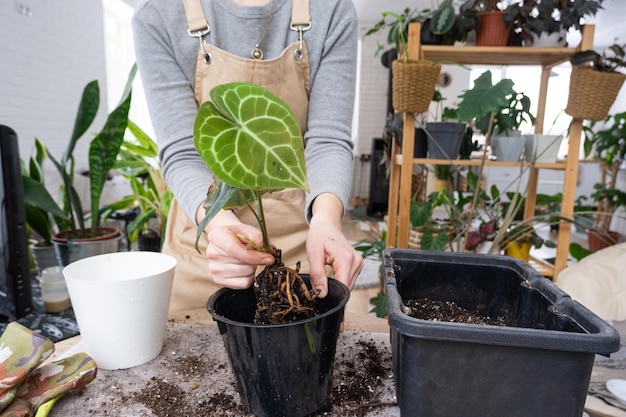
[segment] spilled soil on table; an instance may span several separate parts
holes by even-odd
[[[368,415],[377,415],[376,409],[396,404],[392,393],[380,387],[392,385],[383,381],[392,378],[391,367],[391,354],[387,348],[364,336],[355,343],[342,345],[339,341],[332,380],[328,407],[313,414],[309,417],[333,416],[340,417],[358,417]],[[222,383],[231,385],[227,388],[214,393],[203,392],[201,387],[191,381],[206,379],[207,373],[216,372],[207,359],[197,356],[185,356],[164,360],[160,363],[169,373],[174,372],[178,379],[190,381],[189,385],[183,385],[155,377],[145,381],[142,389],[125,397],[122,401],[135,401],[142,404],[158,417],[177,416],[212,417],[218,416],[233,417],[254,417],[244,410],[238,395],[227,392],[235,392],[235,384],[231,377]],[[220,371],[229,371],[228,364],[221,364]]]

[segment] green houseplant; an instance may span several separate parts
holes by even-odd
[[[242,401],[247,410],[258,416],[288,415],[303,416],[311,414],[326,404],[340,323],[343,316],[343,308],[349,296],[349,290],[337,281],[329,279],[329,294],[321,300],[295,269],[288,268],[282,263],[280,250],[271,245],[265,225],[262,197],[266,192],[288,188],[308,189],[304,156],[304,145],[298,121],[286,103],[262,87],[252,84],[237,82],[214,87],[210,93],[211,100],[204,103],[199,109],[194,127],[194,142],[199,154],[216,177],[205,203],[206,215],[197,228],[199,237],[210,219],[221,210],[249,207],[256,217],[263,236],[261,248],[240,235],[241,240],[255,250],[272,253],[276,263],[267,267],[255,277],[253,288],[238,291],[224,288],[213,294],[207,302],[207,309],[220,328]],[[271,369],[270,375],[257,369]],[[233,158],[233,148],[241,150]]]
[[[136,211],[135,216],[129,223],[127,229],[128,237],[131,242],[137,241],[139,250],[147,250],[160,251],[165,230],[170,207],[173,197],[172,192],[164,181],[160,162],[158,158],[158,148],[156,142],[144,131],[131,120],[128,120],[127,131],[131,133],[131,137],[125,137],[121,145],[114,169],[120,170],[122,174],[129,182],[132,193],[103,209],[115,212],[123,209]]]
[[[460,14],[462,18],[464,31],[476,30],[476,45],[481,46],[506,46],[512,26],[512,19],[509,13],[511,5],[516,1],[486,0],[467,0],[460,5]]]
[[[392,63],[392,101],[394,110],[398,112],[423,113],[427,111],[433,96],[441,69],[441,65],[412,55],[408,45],[409,29],[412,22],[420,21],[420,13],[407,7],[401,14],[390,12],[382,12],[382,19],[366,32],[364,36],[369,36],[388,29],[387,43],[395,46],[397,51],[397,58]],[[380,43],[378,53],[382,48]]]
[[[602,52],[598,52],[594,50],[586,50],[573,53],[570,57],[570,62],[572,66],[568,100],[565,112],[572,117],[585,120],[598,121],[605,119],[619,92],[626,78],[624,71],[626,67],[626,44],[614,43]]]
[[[597,205],[597,211],[593,227],[587,231],[589,240],[599,241],[600,246],[593,245],[595,250],[616,242],[620,235],[610,229],[612,220],[617,209],[621,207],[626,208],[626,192],[617,187],[617,178],[620,168],[626,157],[626,112],[608,115],[601,127],[596,121],[583,128],[585,138],[584,143],[585,157],[595,151],[595,158],[601,162],[602,168],[600,181],[594,185],[594,191],[590,196]]]
[[[58,231],[57,220],[68,221],[65,213],[50,194],[45,185],[45,177],[43,167],[47,157],[46,146],[39,140],[35,138],[34,154],[29,158],[28,163],[21,161],[22,183],[24,193],[26,222],[30,244],[29,246],[39,276],[45,268],[58,265],[57,259],[51,237]]]
[[[88,83],[84,89],[75,121],[74,128],[62,157],[58,159],[48,152],[49,157],[61,177],[62,207],[68,220],[56,219],[60,230],[52,238],[60,264],[66,265],[73,261],[100,251],[109,252],[119,250],[120,231],[116,228],[104,227],[100,225],[105,213],[101,211],[100,200],[109,171],[113,168],[126,130],[131,99],[132,85],[137,68],[135,64],[129,74],[128,80],[119,104],[110,112],[104,125],[98,133],[91,139],[88,158],[88,171],[91,211],[83,211],[83,205],[74,183],[76,179],[74,150],[78,141],[83,138],[95,119],[100,102],[100,92],[97,80]],[[93,244],[94,240],[100,244]]]
[[[524,94],[519,92],[513,91],[513,93],[507,95],[505,104],[499,107],[493,118],[492,127],[492,133],[490,142],[497,159],[503,161],[518,161],[520,158],[525,145],[525,140],[522,136],[520,128],[524,122],[534,125],[535,121],[535,116],[530,112],[531,105],[530,98]],[[476,120],[475,125],[483,135],[488,132],[491,119],[491,115],[486,115],[480,119]]]

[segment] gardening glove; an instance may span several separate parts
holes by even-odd
[[[5,330],[0,337],[0,412],[6,408],[13,401],[20,386],[25,381],[32,370],[36,368],[54,352],[54,345],[51,341],[16,322],[12,322],[7,325]]]
[[[56,400],[64,395],[67,391],[79,388],[92,381],[97,373],[97,367],[95,361],[85,353],[77,353],[72,356],[52,362],[35,369],[21,386],[14,401],[0,415],[0,417],[33,417],[37,412],[37,417],[45,417]],[[42,407],[42,412],[37,411],[45,402],[47,407]]]

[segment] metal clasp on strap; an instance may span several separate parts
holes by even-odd
[[[211,55],[205,48],[205,43],[203,39],[205,35],[210,33],[210,28],[208,24],[207,24],[206,28],[198,30],[193,31],[189,30],[187,31],[189,36],[198,38],[200,43],[200,48],[204,56],[204,62],[209,65],[211,61]]]
[[[299,61],[302,59],[303,37],[303,32],[310,30],[312,25],[310,21],[307,25],[298,25],[290,24],[290,29],[298,32],[298,48],[294,52],[294,56],[297,61]]]

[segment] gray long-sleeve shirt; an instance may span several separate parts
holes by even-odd
[[[189,217],[195,220],[196,209],[205,199],[207,190],[212,182],[212,175],[198,155],[193,143],[193,128],[197,107],[194,96],[196,61],[199,48],[198,39],[189,36],[182,0],[148,0],[137,9],[133,18],[133,28],[138,67],[141,75],[151,118],[156,134],[165,180]],[[312,28],[304,34],[310,60],[310,98],[305,153],[310,191],[307,195],[307,215],[310,219],[310,204],[317,195],[327,192],[337,195],[347,208],[350,189],[353,163],[351,129],[355,91],[358,28],[357,16],[351,0],[310,0]],[[202,0],[204,11],[211,28],[210,34],[205,37],[206,42],[239,56],[248,58],[257,40],[248,38],[262,34],[266,23],[267,7],[244,7],[227,0]],[[266,60],[277,57],[285,47],[297,40],[297,33],[289,28],[291,13],[291,0],[273,0],[273,15],[261,46]]]

